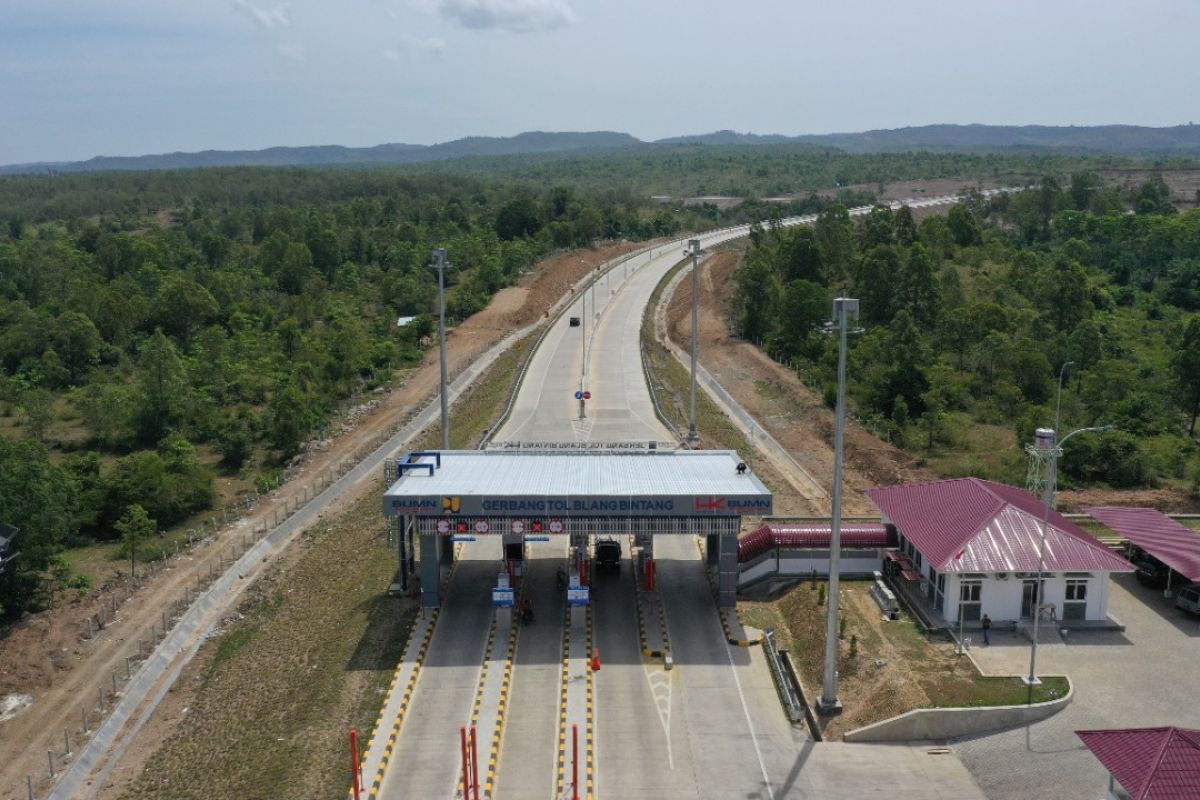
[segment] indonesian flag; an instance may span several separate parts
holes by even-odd
[[[956,561],[961,560],[965,552],[965,548],[959,551],[955,554],[954,558]]]

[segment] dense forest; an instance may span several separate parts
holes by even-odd
[[[61,587],[82,585],[59,556],[66,547],[127,537],[135,541],[182,523],[216,503],[218,485],[270,486],[293,455],[356,393],[389,384],[397,370],[418,362],[434,331],[435,275],[426,265],[433,247],[449,250],[448,317],[463,320],[545,254],[602,240],[639,239],[763,219],[739,279],[739,325],[823,388],[830,382],[831,350],[819,330],[833,289],[862,294],[867,330],[855,343],[854,394],[862,417],[929,455],[952,449],[963,420],[975,420],[1026,436],[1051,403],[1058,366],[1073,359],[1063,415],[1072,422],[1104,419],[1121,430],[1078,443],[1094,453],[1066,459],[1067,478],[1122,486],[1195,480],[1196,364],[1198,281],[1197,215],[1174,216],[1162,185],[1150,183],[1132,196],[1102,186],[1086,168],[1124,163],[1108,157],[932,153],[855,156],[812,146],[708,147],[677,145],[657,152],[464,159],[433,167],[356,169],[244,168],[0,177],[0,521],[21,527],[20,558],[0,576],[0,616],[45,605]],[[871,202],[876,184],[939,177],[1029,184],[1033,175],[1061,173],[1066,166],[1079,169],[1065,188],[1048,179],[1036,190],[987,202],[977,198],[940,220],[878,210],[857,225],[844,207]],[[736,194],[746,200],[732,208],[653,201],[650,194]],[[771,220],[806,211],[822,215],[814,229],[781,232]],[[1012,463],[939,465],[1014,480]],[[398,329],[397,316],[415,316],[415,323]]]
[[[266,484],[352,393],[386,384],[398,368],[416,363],[435,328],[436,276],[427,266],[433,246],[449,250],[447,313],[452,322],[474,313],[536,261],[556,249],[585,247],[600,239],[642,239],[705,223],[696,211],[676,211],[621,193],[579,193],[568,187],[532,189],[467,177],[335,171],[237,169],[175,173],[82,175],[0,179],[0,459],[0,520],[21,527],[20,558],[0,579],[0,606],[12,613],[45,601],[45,591],[76,581],[55,557],[65,547],[133,531],[140,536],[170,527],[213,504],[218,473]],[[397,329],[399,315],[416,316],[414,323]]]
[[[834,294],[861,298],[861,333],[851,339],[848,374],[853,407],[868,426],[906,446],[947,474],[971,474],[1021,484],[1025,473],[1020,445],[1031,441],[1034,428],[1053,423],[1059,377],[1063,377],[1062,430],[1111,423],[1114,431],[1072,438],[1060,464],[1060,485],[1099,484],[1119,488],[1175,484],[1200,497],[1200,458],[1195,437],[1200,400],[1200,210],[1178,215],[1161,180],[1150,180],[1130,193],[1104,186],[1093,174],[1081,171],[1064,184],[1048,176],[1034,189],[987,199],[981,196],[917,223],[907,206],[893,212],[881,206],[854,223],[842,207],[826,208],[813,228],[755,230],[745,263],[736,275],[735,324],[745,338],[761,342],[779,359],[790,363],[833,404],[837,342],[822,331]],[[989,451],[985,434],[990,430],[1001,444]]]

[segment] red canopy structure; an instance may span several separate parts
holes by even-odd
[[[1134,800],[1194,800],[1200,796],[1200,731],[1173,727],[1097,730],[1076,731],[1077,735]]]
[[[746,562],[777,547],[786,549],[809,548],[829,548],[833,531],[830,524],[766,524],[739,539],[738,554],[739,562]],[[892,526],[878,523],[870,524],[853,523],[841,525],[841,543],[843,548],[883,548],[897,546],[895,530]]]
[[[1107,526],[1191,581],[1200,581],[1200,534],[1173,520],[1155,509],[1118,507],[1088,507],[1083,511]]]

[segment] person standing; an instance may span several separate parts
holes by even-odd
[[[991,622],[990,617],[986,614],[984,614],[981,621],[982,633],[984,645],[990,645],[990,636]]]

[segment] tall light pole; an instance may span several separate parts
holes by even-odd
[[[448,414],[445,320],[444,273],[450,265],[448,261],[446,249],[442,248],[433,249],[431,267],[438,272],[439,322],[439,335],[440,387],[439,391],[441,416],[442,450],[448,450],[450,446],[450,436]]]
[[[579,392],[579,416],[581,420],[586,418],[585,401],[582,394],[586,389],[587,349],[588,342],[587,335],[587,285],[581,293],[581,366]]]
[[[1039,543],[1038,566],[1036,577],[1034,601],[1032,605],[1033,623],[1029,673],[1023,680],[1027,684],[1031,686],[1041,683],[1036,673],[1036,664],[1040,615],[1040,608],[1042,597],[1043,575],[1045,567],[1045,542],[1048,530],[1048,521],[1056,490],[1057,458],[1063,454],[1062,446],[1072,437],[1080,433],[1112,430],[1111,424],[1077,429],[1056,442],[1057,431],[1052,429],[1040,428],[1035,431],[1035,442],[1026,449],[1032,457],[1044,460],[1046,464],[1046,478],[1043,500],[1043,516]],[[1061,383],[1062,370],[1060,370],[1060,387]]]
[[[691,322],[691,352],[690,415],[688,441],[693,442],[698,440],[696,405],[697,375],[698,306],[699,293],[698,278],[698,258],[701,253],[700,239],[692,239],[689,243],[690,247],[689,251],[692,257],[692,299]]]
[[[848,327],[851,319],[857,320],[859,315],[859,300],[845,297],[833,300],[833,324],[838,327],[839,344],[835,438],[834,471],[833,477],[831,530],[825,665],[823,690],[817,707],[821,714],[835,714],[842,708],[837,693],[837,665],[839,624],[840,556],[840,528],[841,524],[844,444],[846,361]]]

